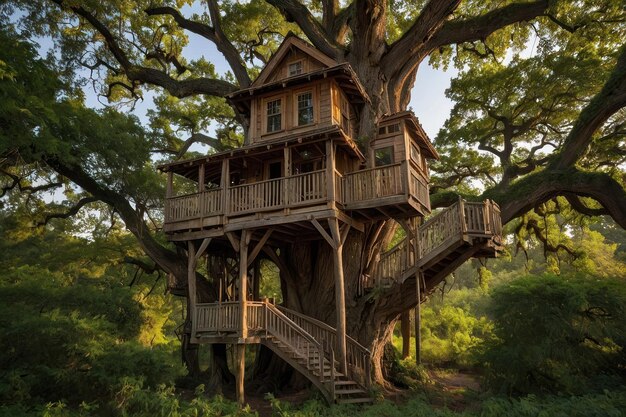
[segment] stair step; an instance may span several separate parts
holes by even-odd
[[[335,386],[339,386],[354,385],[359,385],[355,382],[350,380],[341,380],[335,382]]]
[[[335,394],[338,395],[360,394],[364,394],[367,392],[362,389],[358,388],[353,388],[355,389],[336,390],[335,389]]]
[[[369,397],[361,397],[359,398],[340,398],[335,401],[340,404],[346,404],[365,403],[372,403],[373,399]]]

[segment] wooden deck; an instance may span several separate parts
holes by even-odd
[[[488,200],[482,203],[466,202],[462,200],[434,215],[417,229],[417,239],[406,238],[382,255],[374,275],[366,281],[365,287],[390,286],[396,283],[402,283],[406,279],[415,275],[417,268],[421,269],[428,278],[441,279],[443,273],[452,271],[467,259],[474,256],[494,257],[501,246],[502,227],[499,206]]]
[[[215,228],[229,224],[229,230],[238,230],[237,224],[250,228],[250,221],[261,220],[273,215],[281,217],[281,222],[298,222],[299,216],[289,217],[331,209],[344,210],[361,222],[376,218],[393,217],[410,217],[430,213],[430,206],[427,181],[419,171],[405,161],[403,163],[368,169],[343,175],[336,171],[332,178],[327,169],[270,180],[213,189],[201,192],[167,198],[165,202],[165,218],[164,231],[169,234]]]
[[[240,339],[241,323],[241,302],[231,302],[197,304],[192,319],[192,341],[199,343],[260,343],[267,346],[317,386],[329,402],[370,402],[369,391],[371,353],[354,339],[347,337],[347,351],[348,373],[344,374],[339,371],[339,364],[333,357],[338,348],[337,330],[324,323],[304,315],[282,307],[278,307],[266,302],[246,301],[245,306],[246,310],[247,336],[244,341]]]

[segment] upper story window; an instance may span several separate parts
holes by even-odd
[[[411,143],[410,152],[410,157],[413,162],[420,167],[421,163],[421,158],[419,149],[417,145],[413,143]]]
[[[374,153],[375,155],[375,166],[381,166],[390,165],[394,163],[393,152],[393,145],[388,147],[381,148],[379,149],[375,149]]]
[[[267,107],[267,133],[279,131],[282,129],[282,122],[281,99],[277,99],[275,100],[269,101],[266,103]]]
[[[303,72],[303,63],[301,59],[300,61],[296,61],[289,64],[288,67],[288,75],[289,77],[302,74]]]
[[[297,125],[301,126],[313,123],[314,121],[313,103],[313,99],[312,92],[306,92],[297,95]]]

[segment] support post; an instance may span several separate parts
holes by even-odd
[[[290,192],[292,187],[289,186],[289,178],[291,175],[291,147],[284,147],[284,170],[282,184],[282,203],[285,209],[289,210],[290,198]]]
[[[200,193],[204,191],[205,183],[205,166],[206,165],[202,164],[199,166],[198,179],[198,193]]]
[[[240,337],[244,340],[247,336],[247,274],[248,264],[247,260],[248,254],[248,247],[250,240],[250,234],[248,230],[244,229],[241,234],[239,257],[240,257],[239,272],[239,291],[240,313]]]
[[[416,348],[415,356],[417,365],[421,365],[421,288],[422,274],[420,269],[418,268],[416,275],[417,304],[415,308],[415,340]]]
[[[238,404],[241,408],[244,406],[245,399],[244,392],[245,362],[245,344],[237,344],[236,347],[236,387],[236,396]]]
[[[331,218],[328,222],[335,245],[333,253],[334,257],[334,270],[335,286],[336,304],[337,326],[336,333],[340,370],[345,376],[347,373],[346,347],[346,319],[345,296],[344,275],[343,270],[342,241],[337,218]]]
[[[401,332],[402,340],[402,351],[401,355],[402,359],[406,359],[410,354],[410,339],[411,335],[410,322],[410,311],[404,311],[400,317]]]
[[[191,332],[191,341],[194,342],[196,335],[196,329],[197,327],[196,318],[196,265],[197,259],[195,253],[195,247],[193,241],[188,241],[188,289],[188,294],[189,314],[191,314],[191,321],[192,325]]]
[[[335,143],[331,140],[326,140],[326,170],[327,192],[327,199],[329,207],[334,208],[336,199],[335,180]]]
[[[173,173],[172,171],[168,171],[167,174],[167,179],[166,194],[166,198],[171,198],[173,195]]]
[[[225,216],[228,216],[230,209],[229,187],[230,183],[229,164],[229,159],[224,159],[222,162],[222,168],[221,173],[220,186],[222,190],[222,209]]]

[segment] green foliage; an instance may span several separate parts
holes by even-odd
[[[156,416],[171,417],[222,416],[226,415],[242,417],[251,416],[258,416],[257,412],[252,412],[248,406],[240,410],[238,405],[219,396],[209,399],[203,395],[203,387],[201,386],[196,390],[194,399],[190,401],[181,400],[172,386],[160,385],[154,390],[145,388],[142,379],[125,378],[121,382],[119,389],[115,396],[116,410],[124,417],[130,416],[135,417],[152,417]]]
[[[456,364],[462,366],[467,366],[475,363],[474,355],[483,343],[491,338],[492,326],[489,320],[485,317],[477,317],[462,308],[449,305],[436,310],[428,307],[422,309],[422,320],[425,325],[422,328],[422,339],[423,359],[426,363],[441,364]]]
[[[487,383],[493,390],[509,393],[550,392],[580,393],[595,387],[619,383],[626,361],[624,350],[626,342],[626,294],[623,278],[595,279],[590,277],[545,275],[526,277],[496,288],[492,296],[491,313],[495,325],[494,332],[497,338],[483,356],[488,364]]]

